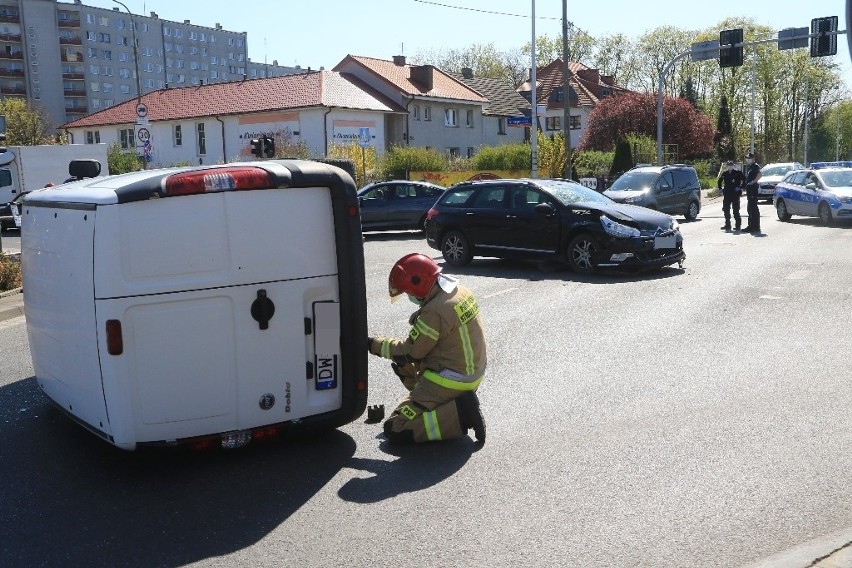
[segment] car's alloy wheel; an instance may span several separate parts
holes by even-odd
[[[776,203],[776,210],[777,216],[780,221],[787,221],[791,218],[791,214],[787,210],[786,205],[783,199],[778,199]]]
[[[442,238],[441,251],[446,262],[454,266],[463,266],[469,263],[472,257],[469,243],[463,234],[458,231],[450,231]]]
[[[686,219],[691,221],[696,219],[699,213],[699,206],[696,201],[692,201],[689,205],[685,217]]]
[[[574,237],[570,242],[567,248],[567,260],[573,270],[578,273],[591,273],[594,269],[593,257],[596,251],[596,246],[594,241],[590,235],[586,234],[581,234]]]
[[[827,226],[832,223],[832,216],[830,208],[827,203],[824,202],[819,205],[818,212],[819,219],[822,224]]]

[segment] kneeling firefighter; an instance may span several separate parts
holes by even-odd
[[[485,442],[485,425],[475,391],[482,380],[486,366],[486,348],[478,305],[472,293],[454,278],[441,274],[441,268],[427,255],[412,253],[396,262],[389,274],[389,294],[393,302],[404,293],[420,308],[408,319],[413,328],[405,340],[381,337],[368,339],[369,353],[392,360],[391,367],[410,392],[384,423],[384,435],[392,442],[425,442],[452,439],[465,435],[468,429],[473,429],[477,442]]]

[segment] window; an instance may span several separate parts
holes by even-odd
[[[452,158],[456,158],[460,156],[460,149],[457,147],[450,147],[446,149],[446,150],[448,157],[452,159]]]
[[[126,25],[125,26],[125,21],[122,19],[120,18],[116,20],[116,28],[119,29],[125,29]]]
[[[119,129],[119,135],[120,145],[123,150],[127,150],[135,148],[135,144],[134,139],[135,133],[133,127],[128,129]]]
[[[420,120],[420,109],[419,105],[415,105],[412,112],[413,114],[413,119],[416,120]]]
[[[174,37],[179,39],[182,38],[183,38],[183,32],[181,29],[175,28],[174,33]]]
[[[91,101],[91,105],[93,109],[100,109],[101,105],[101,100],[97,98],[93,98]]]
[[[130,71],[126,68],[121,68],[119,71],[119,77],[124,78],[126,78],[125,79],[130,77]]]
[[[218,71],[214,70],[210,72],[210,78],[213,79],[217,79],[219,78],[219,74]]]
[[[166,36],[171,36],[172,34],[171,27],[169,26],[164,26],[163,29],[163,35]]]
[[[120,88],[120,92],[123,94],[128,94],[130,93],[130,89],[129,85],[121,85]]]
[[[574,115],[570,116],[570,128],[571,130],[580,129],[581,127],[580,116],[572,116]]]
[[[498,120],[498,135],[506,135],[506,118],[504,117],[499,117]]]
[[[481,208],[498,209],[504,207],[505,189],[504,187],[489,187],[489,188],[481,190],[474,198],[470,206],[474,208]]]
[[[548,131],[556,131],[561,130],[561,117],[557,116],[551,117],[545,117],[545,123],[546,127],[544,128]]]
[[[456,109],[445,109],[444,113],[445,115],[445,126],[454,127],[458,126],[457,122],[457,118],[458,112]]]
[[[423,120],[426,121],[430,121],[431,119],[431,107],[427,106],[423,106]]]
[[[204,123],[199,123],[196,125],[197,135],[197,139],[198,155],[206,155],[206,139],[204,127]]]
[[[93,92],[99,92],[100,90],[100,86],[99,82],[90,82],[90,90]]]
[[[182,146],[182,127],[179,123],[173,126],[173,142],[174,146]]]
[[[90,48],[87,48],[87,56],[92,59],[97,59],[97,55],[98,51],[97,48],[92,47],[88,47]]]
[[[468,147],[467,150],[467,158],[471,158],[474,156],[475,150],[473,147]]]
[[[100,71],[100,70],[99,66],[95,65],[90,65],[90,74],[95,75],[99,75]]]
[[[112,60],[112,51],[110,50],[103,50],[102,54],[102,58],[106,60]]]
[[[165,42],[164,45],[164,50],[167,52],[171,52],[173,48],[173,44],[170,42]]]
[[[104,66],[102,69],[102,75],[105,76],[112,76],[113,74],[113,68],[110,66]]]
[[[117,37],[116,45],[129,46],[129,42],[127,37],[125,36],[117,36]]]
[[[466,113],[466,126],[470,128],[473,128],[474,124],[474,111],[472,110],[467,110]]]
[[[86,17],[86,22],[90,24],[94,24],[95,22],[95,16],[92,14],[87,14]]]
[[[193,30],[190,30],[188,34],[189,39],[192,40],[197,40],[197,32]]]
[[[109,20],[106,16],[102,16],[98,18],[99,21],[99,25],[104,26],[104,27],[109,26]]]
[[[86,140],[86,144],[96,144],[100,143],[100,135],[99,131],[85,131]]]
[[[90,31],[86,31],[86,37],[87,41],[96,41],[97,37],[97,36],[96,32]]]
[[[113,84],[111,83],[103,83],[103,87],[102,92],[107,93],[112,93],[113,91]]]

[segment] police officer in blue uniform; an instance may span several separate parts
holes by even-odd
[[[748,226],[741,232],[748,233],[753,233],[757,234],[761,233],[760,222],[760,214],[757,202],[758,200],[758,193],[759,181],[762,176],[761,167],[755,160],[754,152],[747,152],[746,157],[747,170],[745,177],[747,202]]]

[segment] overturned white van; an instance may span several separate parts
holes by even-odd
[[[241,446],[249,441],[306,429],[338,427],[361,416],[367,400],[366,305],[363,247],[357,199],[352,179],[339,168],[311,161],[272,160],[216,166],[155,170],[84,180],[29,193],[22,208],[22,259],[27,330],[37,383],[56,405],[93,432],[120,448],[132,450],[140,445]]]

